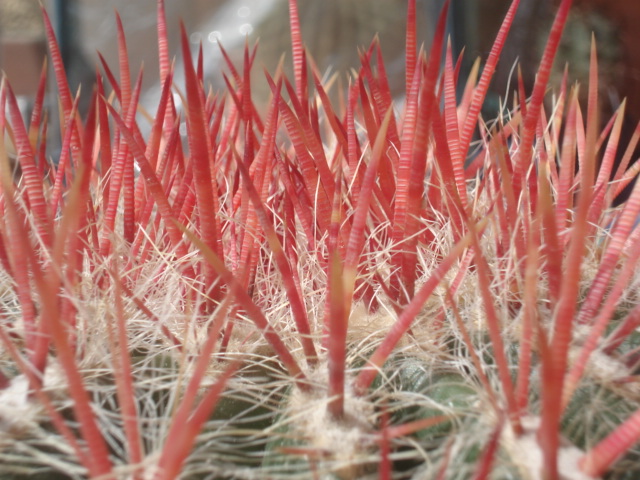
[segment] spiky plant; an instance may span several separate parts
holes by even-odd
[[[551,68],[571,2],[562,0],[531,92],[526,92],[519,77],[513,106],[487,124],[479,114],[519,2],[513,1],[480,75],[479,63],[463,81],[444,38],[448,2],[443,9],[428,56],[416,47],[415,0],[408,2],[406,42],[406,98],[401,106],[392,100],[378,42],[362,52],[360,69],[351,79],[342,111],[332,104],[302,43],[295,0],[289,0],[294,76],[264,73],[272,94],[266,113],[253,106],[250,76],[255,50],[246,48],[241,71],[228,61],[227,92],[210,95],[202,79],[202,52],[193,66],[184,27],[182,33],[185,85],[173,85],[163,2],[157,1],[161,94],[155,114],[139,115],[140,77],[132,82],[123,27],[118,18],[119,78],[103,63],[86,118],[78,115],[78,100],[70,92],[50,21],[43,11],[60,108],[62,149],[59,158],[47,158],[49,112],[44,111],[46,64],[31,119],[25,125],[10,86],[4,81],[0,93],[0,254],[2,281],[0,381],[0,478],[545,478],[635,478],[639,473],[640,406],[636,385],[640,315],[637,294],[639,186],[620,207],[612,202],[640,169],[632,160],[640,130],[627,145],[619,145],[624,105],[599,130],[597,57],[593,46],[586,116],[566,78],[548,94]],[[12,147],[21,172],[10,171]],[[466,86],[459,102],[455,94],[461,81]]]

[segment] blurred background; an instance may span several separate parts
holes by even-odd
[[[117,73],[117,56],[114,10],[120,12],[127,37],[132,72],[136,73],[143,62],[145,74],[145,102],[151,105],[158,94],[157,73],[156,0],[43,0],[51,16],[60,42],[71,85],[92,83],[98,63],[96,52],[100,52]],[[227,71],[217,44],[223,44],[237,64],[241,66],[242,50],[247,35],[251,44],[260,39],[259,55],[254,68],[254,76],[261,76],[263,66],[273,73],[282,53],[286,52],[288,65],[290,60],[287,0],[165,0],[172,54],[179,50],[179,21],[183,20],[190,35],[189,40],[193,51],[203,44],[207,80],[216,89],[224,87],[221,70]],[[344,80],[349,69],[359,65],[357,47],[367,47],[375,35],[379,34],[394,96],[402,97],[404,87],[404,45],[406,0],[299,0],[303,37],[321,71],[338,72]],[[622,97],[629,97],[628,117],[633,126],[640,118],[640,55],[639,48],[640,2],[628,0],[575,0],[556,67],[558,76],[568,61],[571,79],[585,82],[591,33],[595,33],[599,49],[603,110],[608,111],[616,107]],[[38,0],[0,0],[0,66],[26,104],[35,90],[46,48]],[[558,0],[522,0],[492,87],[488,105],[497,108],[499,98],[505,95],[514,63],[520,59],[527,86],[530,90]],[[453,0],[447,27],[457,55],[466,44],[463,69],[468,69],[476,57],[486,58],[508,5],[509,0]],[[443,0],[418,0],[419,43],[429,44]],[[256,88],[256,97],[268,97],[268,90]]]

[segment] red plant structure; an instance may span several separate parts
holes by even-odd
[[[518,77],[512,103],[490,122],[480,111],[519,3],[513,0],[488,56],[463,79],[445,36],[446,2],[428,54],[416,46],[416,0],[408,1],[406,40],[406,91],[403,103],[392,98],[378,41],[361,51],[361,65],[352,75],[340,107],[333,105],[302,39],[295,0],[289,0],[293,79],[279,70],[263,74],[272,94],[265,112],[255,105],[250,82],[256,48],[246,47],[241,69],[227,59],[226,92],[211,93],[204,83],[202,49],[194,64],[184,26],[181,41],[185,84],[174,83],[162,0],[158,0],[158,39],[162,93],[154,113],[139,106],[142,71],[132,80],[123,25],[118,17],[119,77],[103,62],[86,116],[78,112],[78,96],[70,91],[51,24],[43,11],[60,112],[44,109],[48,66],[43,68],[33,114],[24,122],[9,82],[2,82],[0,99],[0,478],[112,478],[529,478],[534,479],[637,478],[640,431],[638,384],[638,281],[640,185],[620,207],[612,201],[640,170],[634,156],[640,129],[627,146],[619,143],[625,103],[600,128],[596,47],[593,43],[587,106],[578,103],[578,86],[548,84],[571,1],[561,1],[531,93]],[[48,157],[48,118],[61,117],[60,156]]]

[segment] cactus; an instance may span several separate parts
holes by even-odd
[[[25,124],[8,81],[0,89],[0,249],[2,301],[0,315],[0,478],[130,478],[135,479],[292,478],[530,479],[636,478],[640,407],[636,390],[638,308],[636,275],[640,186],[618,207],[612,203],[639,169],[631,160],[638,133],[627,146],[619,144],[624,102],[601,131],[598,125],[598,81],[595,43],[591,49],[588,105],[583,106],[566,78],[547,95],[551,70],[571,1],[562,0],[531,93],[519,81],[512,108],[503,108],[498,119],[487,124],[479,114],[519,2],[513,1],[484,66],[461,79],[444,36],[448,2],[444,7],[428,55],[416,47],[415,0],[408,2],[406,38],[406,95],[403,104],[392,99],[377,39],[360,55],[361,65],[351,78],[342,107],[332,103],[301,39],[296,0],[289,1],[294,76],[265,71],[264,81],[272,93],[265,112],[255,106],[250,79],[254,50],[247,46],[241,68],[228,61],[227,92],[210,94],[202,78],[202,55],[193,63],[184,26],[181,39],[185,83],[175,85],[168,54],[163,2],[158,0],[160,79],[164,87],[155,112],[137,116],[141,81],[132,81],[123,26],[118,18],[119,78],[103,63],[86,116],[78,113],[77,97],[70,92],[47,13],[43,10],[62,123],[60,156],[51,161],[44,99],[48,73],[45,67],[31,118]],[[7,153],[14,147],[20,173],[12,174]]]

